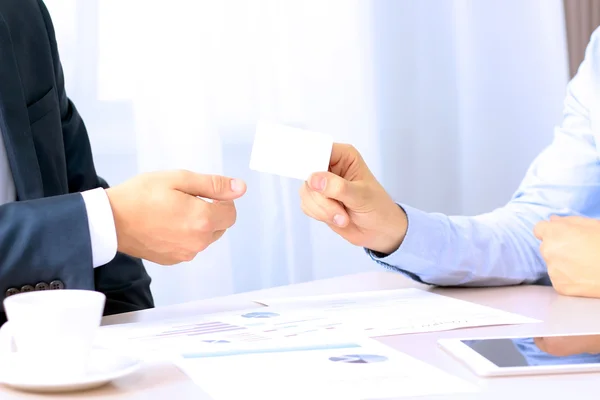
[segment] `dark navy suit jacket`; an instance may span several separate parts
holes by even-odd
[[[149,276],[140,260],[119,253],[111,263],[93,269],[91,243],[85,205],[79,192],[108,185],[96,174],[88,136],[83,121],[65,92],[64,80],[53,27],[48,11],[41,0],[0,0],[0,126],[17,192],[17,201],[0,206],[0,298],[10,288],[18,288],[43,282],[62,281],[66,289],[88,289],[103,292],[107,297],[106,314],[139,310],[153,306]],[[0,315],[0,323],[4,323],[5,317],[3,311]]]

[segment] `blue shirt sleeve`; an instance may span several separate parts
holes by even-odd
[[[539,253],[539,242],[533,234],[534,225],[552,214],[563,215],[583,215],[596,218],[600,217],[600,167],[596,141],[600,102],[595,93],[600,93],[600,50],[598,37],[600,29],[595,31],[586,51],[586,56],[576,75],[568,85],[562,124],[556,128],[553,141],[533,162],[520,186],[507,205],[489,213],[470,217],[458,216],[452,217],[437,213],[427,213],[406,205],[402,205],[408,217],[408,229],[404,241],[397,251],[389,255],[379,255],[367,250],[371,257],[380,264],[422,282],[437,285],[490,286],[538,282],[547,279],[546,266]]]

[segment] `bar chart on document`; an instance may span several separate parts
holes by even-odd
[[[259,309],[202,316],[191,318],[143,324],[144,323],[102,327],[100,335],[100,344],[121,345],[129,348],[131,346],[163,351],[187,349],[191,347],[222,345],[248,345],[258,343],[263,343],[277,339],[320,336],[334,334],[342,328],[342,324],[312,310],[297,310],[273,311],[264,307]]]

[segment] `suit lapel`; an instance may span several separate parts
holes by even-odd
[[[16,188],[18,200],[25,200],[43,197],[43,188],[41,174],[30,128],[27,106],[22,87],[16,59],[9,29],[2,15],[0,15],[0,127]]]

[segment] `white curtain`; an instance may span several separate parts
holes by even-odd
[[[46,0],[55,24],[69,94],[86,120],[99,173],[114,186],[143,171],[179,168],[243,178],[248,182],[248,194],[237,202],[238,222],[222,239],[190,263],[168,268],[147,263],[157,304],[161,305],[377,269],[361,250],[346,243],[323,226],[307,219],[300,211],[297,191],[301,182],[255,173],[248,166],[256,119],[267,118],[332,134],[336,141],[351,143],[361,151],[371,168],[395,199],[431,211],[473,214],[501,205],[508,200],[535,154],[551,140],[553,126],[559,122],[568,74],[562,0],[170,0]]]

